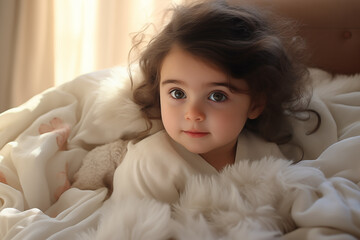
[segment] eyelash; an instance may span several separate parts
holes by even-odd
[[[228,100],[228,96],[224,93],[220,91],[215,91],[211,93],[210,94],[208,98],[212,101],[217,102],[223,102]],[[220,101],[216,101],[209,98],[215,94],[221,94],[222,98],[222,100]]]
[[[208,99],[216,103],[220,103],[228,100],[228,95],[221,91],[214,91],[210,93]],[[169,92],[170,96],[174,99],[176,100],[185,99],[186,97],[186,95],[184,91],[180,89],[171,89]],[[222,99],[220,101],[216,101],[213,97],[214,97],[214,94],[221,94]],[[182,96],[181,97],[174,95],[178,92],[181,92]],[[214,99],[211,99],[212,98]]]
[[[186,95],[181,89],[172,89],[172,91],[171,89],[169,93],[170,95],[173,99],[177,99],[178,101],[178,99],[182,99],[186,98]],[[179,98],[176,97],[175,95],[176,91],[181,92],[185,97]]]

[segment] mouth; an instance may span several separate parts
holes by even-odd
[[[189,130],[191,131],[183,131],[185,134],[193,138],[200,138],[208,135],[210,133],[206,132],[202,132],[194,130]]]

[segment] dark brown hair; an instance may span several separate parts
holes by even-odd
[[[160,118],[159,89],[160,72],[163,60],[175,43],[186,51],[218,67],[231,77],[245,79],[249,85],[252,97],[255,101],[260,97],[265,97],[266,105],[262,114],[256,119],[248,120],[245,127],[266,139],[278,143],[283,143],[289,141],[291,137],[291,129],[286,122],[286,115],[306,110],[308,104],[309,96],[303,96],[305,92],[306,68],[297,62],[293,54],[298,46],[293,40],[283,33],[283,24],[271,16],[263,13],[253,7],[230,4],[225,1],[217,0],[194,4],[174,7],[171,20],[158,35],[149,42],[139,59],[139,65],[144,77],[143,83],[135,89],[133,94],[135,102],[140,105],[146,119],[148,120]]]

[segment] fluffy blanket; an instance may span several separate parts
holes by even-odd
[[[322,122],[319,131],[308,136],[305,131],[312,128],[312,123],[290,119],[295,131],[294,143],[303,147],[305,159],[294,166],[280,159],[266,159],[252,163],[245,161],[229,168],[218,176],[189,179],[186,190],[177,203],[171,205],[160,203],[150,199],[124,199],[117,201],[106,200],[108,189],[99,185],[96,190],[82,190],[71,186],[74,175],[79,169],[85,156],[94,148],[117,140],[130,133],[144,130],[145,124],[137,107],[131,100],[131,92],[126,69],[115,68],[84,75],[63,85],[52,88],[38,95],[19,107],[4,112],[0,116],[0,239],[130,239],[236,239],[241,236],[247,239],[274,239],[280,237],[286,239],[360,239],[360,76],[333,76],[316,68],[310,70],[314,88],[314,95],[310,106],[321,114]]]

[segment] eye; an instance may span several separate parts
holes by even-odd
[[[222,102],[227,100],[227,96],[224,94],[220,92],[214,92],[210,94],[209,98],[211,101],[218,102]]]
[[[177,99],[182,99],[186,98],[186,97],[185,93],[181,90],[177,89],[174,89],[170,91],[170,96],[171,94],[172,98]]]

